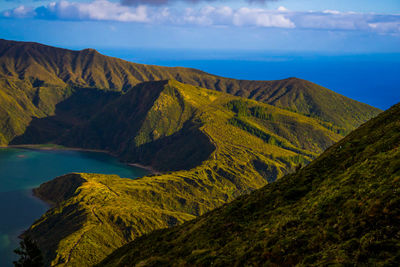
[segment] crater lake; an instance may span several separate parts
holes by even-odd
[[[13,266],[12,262],[18,258],[12,251],[19,246],[19,235],[44,214],[50,206],[32,195],[32,188],[39,186],[42,183],[61,175],[73,172],[98,173],[105,174],[115,174],[125,178],[135,178],[143,176],[149,173],[148,171],[137,167],[130,166],[119,161],[115,158],[105,153],[68,150],[8,148],[0,148],[0,212],[1,216],[0,225],[0,266]]]

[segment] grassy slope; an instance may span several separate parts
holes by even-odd
[[[37,239],[48,260],[55,264],[64,264],[71,266],[86,266],[98,262],[115,249],[141,235],[156,229],[171,226],[193,218],[232,200],[238,196],[258,188],[292,170],[301,162],[307,162],[341,137],[321,125],[317,120],[265,104],[215,91],[183,84],[176,81],[147,82],[134,90],[152,89],[157,95],[148,98],[150,102],[142,102],[142,106],[132,105],[131,109],[122,109],[126,118],[134,118],[137,109],[146,111],[135,129],[114,126],[101,128],[108,139],[126,142],[121,138],[115,138],[109,134],[114,131],[117,136],[129,136],[128,143],[142,150],[142,155],[152,154],[151,163],[167,168],[176,159],[180,165],[176,168],[189,169],[133,180],[108,175],[78,174],[63,176],[40,186],[35,192],[46,200],[56,203],[56,207],[48,212],[29,229],[27,233]],[[278,127],[274,127],[275,122],[261,116],[241,115],[232,110],[231,102],[240,102],[250,110],[256,107],[276,118],[287,118]],[[266,135],[275,136],[279,143],[268,143],[254,134],[230,123],[232,118],[240,118],[251,124]],[[109,126],[104,110],[110,110],[110,117],[114,118],[114,104],[130,104],[135,99],[133,91],[119,97],[102,111],[99,116]],[[294,129],[300,136],[318,137],[311,147],[307,139],[288,137],[280,137],[276,131],[291,131]],[[82,134],[83,141],[91,140],[93,136]],[[95,125],[101,121],[95,118],[87,123]],[[159,142],[161,146],[142,146]],[[115,129],[125,129],[126,133],[112,130]],[[87,127],[81,127],[84,134]]]
[[[292,170],[298,163],[306,163],[340,137],[336,132],[347,131],[378,113],[379,110],[346,98],[309,82],[297,79],[288,79],[280,81],[241,81],[219,77],[196,70],[142,65],[104,56],[91,49],[73,51],[37,44],[0,40],[0,131],[0,144],[17,143],[45,143],[52,142],[69,146],[106,149],[128,161],[135,161],[154,166],[161,170],[183,170],[174,173],[133,181],[130,191],[116,176],[93,176],[81,174],[86,182],[72,191],[73,197],[60,199],[59,207],[46,214],[29,232],[39,238],[48,258],[75,264],[98,262],[104,255],[142,233],[179,223],[232,200],[242,194],[258,188]],[[128,203],[130,207],[141,206],[143,201],[148,202],[146,223],[139,219],[121,224],[113,218],[129,218],[139,215],[142,209],[133,210],[122,207]],[[125,198],[105,198],[102,184],[107,180],[112,189]],[[300,114],[217,92],[221,91],[258,100],[298,112]],[[245,102],[246,114],[239,114],[229,105],[233,101]],[[165,83],[164,79],[173,79],[215,90],[210,91],[172,81]],[[100,205],[109,208],[109,214],[99,214],[94,208]],[[37,192],[44,198],[50,190]],[[254,107],[259,107],[262,115],[253,112]],[[179,198],[168,191],[183,194]],[[93,227],[101,219],[101,227]],[[141,83],[144,81],[160,81],[153,83]],[[146,188],[140,180],[149,184]],[[86,188],[85,183],[94,184]],[[84,249],[88,253],[78,253]]]
[[[206,135],[198,131],[199,126],[203,120],[200,115],[206,111],[203,107],[207,107],[210,103],[210,98],[202,99],[196,96],[191,100],[182,93],[185,89],[194,87],[170,81],[174,86],[168,86],[166,81],[140,83],[125,94],[106,92],[100,90],[86,89],[77,90],[71,97],[57,105],[55,116],[47,117],[33,120],[24,134],[13,140],[13,144],[34,143],[56,143],[71,147],[81,147],[85,148],[107,150],[127,161],[151,165],[160,170],[173,170],[188,169],[198,165],[209,156],[213,149]],[[307,151],[318,154],[334,140],[338,140],[334,130],[327,126],[325,122],[303,116],[268,105],[263,105],[257,102],[226,95],[226,101],[216,103],[224,109],[232,110],[231,104],[236,102],[245,104],[246,115],[235,113],[234,119],[256,128],[258,133],[273,137],[281,147],[312,157]],[[214,91],[206,91],[210,94],[215,93],[214,97],[222,95]],[[176,86],[183,89],[177,91]],[[258,114],[251,114],[256,110]]]
[[[29,43],[0,40],[0,78],[17,84],[22,96],[24,105],[28,106],[34,104],[37,108],[33,110],[21,110],[22,116],[27,118],[54,115],[55,106],[69,96],[70,88],[96,88],[115,91],[128,91],[141,82],[174,79],[188,84],[216,90],[260,101],[322,119],[342,128],[347,132],[379,113],[379,110],[337,94],[325,88],[304,80],[293,78],[277,81],[250,81],[229,79],[209,74],[198,70],[185,68],[173,68],[145,65],[132,63],[115,58],[104,56],[92,49],[87,49],[80,51],[74,51],[51,47],[35,43]],[[28,125],[31,119],[24,119],[12,124],[3,125],[1,144],[6,144],[21,133]],[[16,86],[10,86],[3,83],[0,90],[8,91]],[[7,102],[3,92],[0,96],[0,105]],[[8,116],[6,112],[0,110],[0,115],[4,117]]]
[[[398,222],[400,215],[400,103],[364,125],[330,148],[308,166],[293,174],[288,175],[276,182],[234,201],[183,225],[170,229],[157,231],[138,239],[116,251],[103,262],[101,266],[149,266],[180,265],[184,266],[203,265],[225,266],[260,265],[278,266],[289,265],[323,265],[398,266],[400,259],[400,228]]]
[[[19,89],[15,84],[15,82],[18,83],[18,81],[7,80],[1,77],[0,79],[0,145],[9,143],[7,142],[16,136],[20,135],[25,131],[24,126],[28,125],[30,121],[30,116],[41,116],[45,114],[38,113],[38,111],[32,103],[25,93],[21,93]]]

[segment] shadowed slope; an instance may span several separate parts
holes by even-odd
[[[207,265],[225,266],[242,265],[330,265],[335,264],[354,265],[379,265],[396,266],[400,261],[400,229],[398,223],[400,215],[400,120],[400,103],[364,125],[330,148],[308,166],[294,174],[288,175],[278,181],[198,218],[182,225],[171,229],[157,231],[138,239],[116,251],[102,262],[101,266],[132,266]]]
[[[35,43],[29,43],[0,40],[0,75],[3,79],[17,81],[24,84],[19,87],[37,107],[41,112],[47,115],[53,115],[55,105],[64,100],[68,95],[68,88],[96,88],[106,90],[127,92],[140,82],[174,79],[184,83],[229,93],[235,95],[253,99],[288,109],[327,121],[347,132],[379,113],[379,110],[337,94],[325,88],[304,80],[293,78],[277,81],[250,81],[230,79],[216,76],[194,69],[174,67],[174,68],[137,64],[102,55],[92,49],[87,49],[80,51],[75,51],[52,47]],[[27,126],[26,120],[22,120],[17,126],[8,125],[6,131],[18,133]],[[42,117],[27,111],[22,111],[24,116]],[[11,139],[5,138],[4,145]],[[3,101],[0,95],[0,104]]]
[[[73,90],[70,97],[56,105],[55,115],[33,120],[23,135],[19,136],[13,140],[10,144],[38,144],[47,143],[60,144],[65,146],[104,150],[109,151],[126,161],[135,162],[150,165],[158,170],[175,170],[192,168],[198,165],[210,155],[214,148],[205,135],[198,130],[200,123],[193,120],[195,109],[190,102],[184,100],[180,91],[175,88],[174,84],[183,88],[185,86],[176,82],[160,81],[139,84],[128,92],[124,94],[93,89],[85,89]]]
[[[98,262],[115,249],[137,237],[156,229],[172,226],[193,218],[232,200],[238,196],[258,188],[292,170],[300,163],[306,164],[321,151],[342,137],[325,128],[318,120],[265,104],[215,91],[183,84],[176,81],[145,82],[132,90],[152,89],[155,93],[148,103],[135,104],[134,90],[122,95],[101,110],[98,116],[84,124],[78,126],[61,139],[70,142],[77,140],[83,143],[96,140],[90,133],[93,129],[99,131],[98,137],[107,136],[107,145],[120,142],[130,149],[115,150],[124,158],[151,164],[162,169],[181,169],[174,172],[132,180],[110,175],[88,174],[73,174],[86,181],[77,185],[71,179],[72,193],[69,186],[64,186],[68,193],[59,192],[67,198],[55,199],[49,188],[59,185],[61,179],[65,185],[69,183],[71,175],[63,176],[38,188],[35,194],[58,204],[30,227],[27,233],[37,240],[49,263],[70,266],[89,266]],[[294,130],[300,136],[316,137],[311,147],[308,140],[295,136],[279,136],[277,132],[288,132]],[[232,103],[239,103],[250,111],[246,115],[236,111]],[[244,127],[230,123],[233,119],[242,121],[251,127]],[[275,121],[270,120],[271,116],[283,121],[278,127]],[[139,120],[135,115],[138,109],[142,115]],[[116,114],[123,111],[122,120]],[[74,137],[73,132],[82,134]],[[252,114],[251,109],[260,112]],[[114,108],[121,105],[121,109]]]
[[[215,92],[215,96],[202,99],[201,93],[193,93],[204,91],[205,96],[214,92],[173,81],[158,81],[139,84],[126,93],[112,92],[93,89],[73,89],[70,97],[56,105],[55,115],[33,120],[23,135],[14,139],[11,144],[31,144],[52,143],[72,147],[106,150],[111,152],[123,160],[152,166],[159,170],[172,170],[189,169],[198,165],[209,156],[215,146],[208,141],[207,136],[197,130],[204,123],[201,118],[215,98],[223,94]],[[336,129],[325,122],[303,116],[268,105],[263,105],[257,102],[226,95],[226,101],[215,104],[220,109],[233,112],[235,116],[228,121],[231,125],[248,132],[266,142],[310,158],[324,150],[333,140],[337,140]],[[243,105],[247,114],[238,113],[233,105]],[[226,126],[221,126],[221,131],[225,131]],[[218,113],[209,116],[219,117]]]
[[[10,145],[26,144],[40,144],[53,142],[63,136],[70,134],[71,129],[78,126],[86,123],[106,105],[121,96],[121,92],[112,92],[95,89],[79,88],[81,89],[70,89],[67,98],[55,105],[53,114],[49,116],[33,117],[25,131],[20,135],[11,140]]]
[[[33,91],[24,92],[21,88],[25,86],[24,82],[18,81],[20,80],[6,79],[0,76],[0,145],[6,144],[16,136],[23,134],[26,126],[30,123],[32,116],[39,117],[45,116],[45,114],[36,108],[32,102]]]
[[[232,200],[238,196],[259,188],[293,170],[300,164],[306,164],[330,145],[340,139],[342,134],[380,111],[346,98],[314,84],[297,79],[267,82],[259,81],[242,81],[214,76],[197,70],[182,68],[169,68],[136,64],[104,56],[91,49],[73,51],[32,43],[13,42],[0,40],[0,75],[5,88],[0,88],[0,104],[7,103],[7,109],[0,109],[2,144],[14,139],[14,143],[55,143],[69,146],[104,149],[125,160],[151,165],[161,170],[181,170],[176,172],[135,180],[121,179],[116,176],[84,174],[67,175],[54,182],[62,197],[57,198],[51,193],[52,181],[35,191],[38,195],[57,204],[27,231],[39,242],[48,263],[72,266],[83,266],[97,263],[113,250],[141,235],[157,229],[171,226],[193,218]],[[273,104],[274,106],[233,95],[240,95]],[[214,90],[196,87],[200,85]],[[8,110],[16,110],[16,115]]]

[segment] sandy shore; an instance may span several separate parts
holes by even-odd
[[[44,150],[62,150],[75,151],[92,152],[96,152],[109,154],[113,156],[116,156],[106,150],[92,149],[68,147],[54,145],[54,146],[48,145],[50,146],[43,145],[29,144],[25,144],[23,145],[16,145],[2,146],[2,148],[23,148],[27,149]]]
[[[126,163],[127,165],[141,168],[147,170],[151,172],[151,174],[156,175],[158,175],[162,173],[156,170],[151,166],[147,166],[137,163]]]

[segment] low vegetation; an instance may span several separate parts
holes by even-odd
[[[155,231],[137,239],[117,250],[98,266],[168,266],[172,265],[191,266],[240,266],[245,265],[258,266],[262,265],[275,266],[326,266],[330,265],[351,266],[397,266],[400,261],[400,227],[398,223],[400,216],[400,103],[364,125],[330,148],[306,167],[250,194],[242,196],[234,201],[182,225],[168,229]]]
[[[42,254],[38,247],[37,247],[36,243],[27,236],[25,236],[21,242],[20,240],[20,247],[14,250],[15,253],[19,256],[18,260],[13,262],[15,267],[43,267],[44,263]]]
[[[57,115],[56,108],[61,102],[65,101],[76,108],[78,104],[85,106],[78,97],[82,88],[89,88],[105,92],[123,93],[129,91],[142,82],[174,79],[183,83],[219,91],[246,98],[252,99],[318,119],[327,127],[341,134],[349,132],[364,122],[378,114],[380,110],[337,94],[325,88],[304,80],[293,78],[275,81],[250,81],[230,79],[216,76],[198,70],[178,67],[174,68],[137,64],[102,55],[93,49],[85,49],[81,51],[74,51],[52,47],[36,43],[30,43],[0,40],[0,121],[0,145],[6,145],[25,132],[26,128],[39,118],[50,118]],[[67,123],[64,128],[78,122],[64,119],[60,123]],[[17,140],[20,144],[24,140],[28,141],[26,134],[24,139]],[[31,138],[39,139],[36,132]],[[48,134],[52,130],[47,128]],[[112,95],[106,94],[111,99]],[[93,114],[88,111],[87,115]]]
[[[122,150],[121,156],[132,160],[139,155],[141,162],[146,162],[161,169],[170,167],[181,170],[133,180],[108,175],[90,174],[74,174],[61,177],[40,186],[34,193],[56,206],[31,226],[27,233],[38,241],[48,263],[85,266],[97,263],[115,249],[136,238],[157,229],[173,226],[196,217],[255,189],[259,188],[293,170],[300,164],[309,162],[323,150],[342,137],[323,127],[313,119],[268,105],[218,92],[183,84],[176,81],[159,82],[148,82],[117,98],[86,124],[72,130],[60,139],[67,143],[74,139],[82,143],[91,142],[91,147],[101,143],[96,140],[110,140],[106,143],[110,148],[117,144],[123,144],[130,149]],[[238,115],[227,107],[229,102],[238,100],[248,102],[248,106],[272,109],[274,116],[289,116],[299,124],[298,133],[317,137],[312,149],[306,149],[308,141],[280,138],[282,143],[269,143],[258,136],[230,123]],[[250,122],[266,134],[274,136],[278,133],[267,130],[269,121],[255,119]],[[152,92],[153,96],[144,99],[136,106],[136,93]],[[128,121],[136,121],[131,127],[121,127]],[[123,112],[122,120],[116,119],[115,112]],[[285,129],[285,124],[281,124],[279,129]]]
[[[89,174],[72,174],[61,177],[40,186],[34,193],[55,206],[33,224],[27,232],[37,243],[43,253],[46,264],[76,266],[86,266],[96,264],[115,249],[152,230],[173,226],[194,218],[278,179],[308,163],[331,145],[341,139],[343,135],[377,114],[380,110],[347,98],[310,82],[294,78],[277,81],[247,81],[224,78],[188,68],[171,68],[136,64],[105,56],[92,49],[74,51],[37,44],[0,40],[0,145],[50,144],[108,151],[122,160],[149,165],[163,173],[134,180],[109,175]]]

